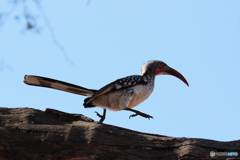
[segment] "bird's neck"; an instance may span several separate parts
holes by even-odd
[[[151,70],[146,70],[145,72],[140,75],[144,76],[148,76],[154,78],[155,78],[155,75],[153,71]]]
[[[142,76],[147,78],[148,82],[152,84],[153,86],[154,84],[155,76],[156,75],[151,72],[146,72],[142,74]]]

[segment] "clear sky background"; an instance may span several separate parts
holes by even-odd
[[[132,112],[124,111],[108,111],[105,123],[143,132],[176,137],[202,138],[223,141],[239,140],[240,136],[240,36],[240,0],[194,0],[147,1],[139,0],[108,0],[104,1],[92,0],[88,6],[87,1],[75,0],[70,2],[65,0],[41,1],[42,10],[39,10],[35,3],[26,0],[29,12],[36,16],[40,33],[24,31],[25,19],[20,16],[18,20],[14,20],[15,15],[21,15],[25,8],[21,3],[4,22],[4,25],[0,27],[0,106],[9,108],[26,107],[43,110],[51,108],[66,112],[83,114],[97,121],[99,120],[94,111],[102,112],[101,108],[85,109],[82,104],[85,97],[52,89],[29,86],[23,83],[23,78],[25,74],[44,76],[64,81],[93,89],[97,89],[119,78],[140,73],[141,66],[149,60],[161,60],[184,75],[190,84],[189,88],[180,80],[172,76],[158,76],[155,80],[155,88],[151,96],[145,101],[135,108],[154,117],[154,119],[149,120],[139,116],[129,119]],[[41,12],[44,11],[58,42],[64,47],[65,53],[55,44]],[[12,4],[0,1],[0,12],[7,12],[12,8]]]

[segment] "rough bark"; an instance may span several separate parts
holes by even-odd
[[[99,123],[83,115],[77,114],[70,114],[51,109],[46,109],[46,111],[42,111],[30,108],[0,108],[0,160],[27,160],[25,159],[48,160],[54,159],[61,160],[120,160],[124,159],[129,160],[140,160],[144,159],[148,160],[171,159],[185,160],[196,159],[240,159],[239,155],[236,157],[210,156],[210,151],[221,152],[238,152],[240,155],[240,141],[222,142],[212,140],[193,138],[178,138],[138,132],[114,126]]]

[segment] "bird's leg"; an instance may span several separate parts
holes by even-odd
[[[131,117],[134,117],[138,115],[144,117],[145,118],[149,118],[147,119],[153,118],[153,117],[149,115],[136,110],[130,108],[126,108],[123,110],[126,110],[134,112],[135,114],[129,116],[129,120]]]
[[[99,121],[101,123],[105,120],[106,114],[106,109],[103,110],[103,115],[100,115],[99,113],[95,111],[95,112],[97,115],[97,116],[101,118]]]

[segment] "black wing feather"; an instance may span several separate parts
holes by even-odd
[[[149,80],[148,77],[139,75],[131,75],[133,76],[129,76],[119,79],[118,79],[115,81],[105,86],[100,89],[90,98],[88,102],[89,102],[95,98],[106,93],[116,90],[124,89],[130,87],[137,85],[143,84],[147,84]]]

